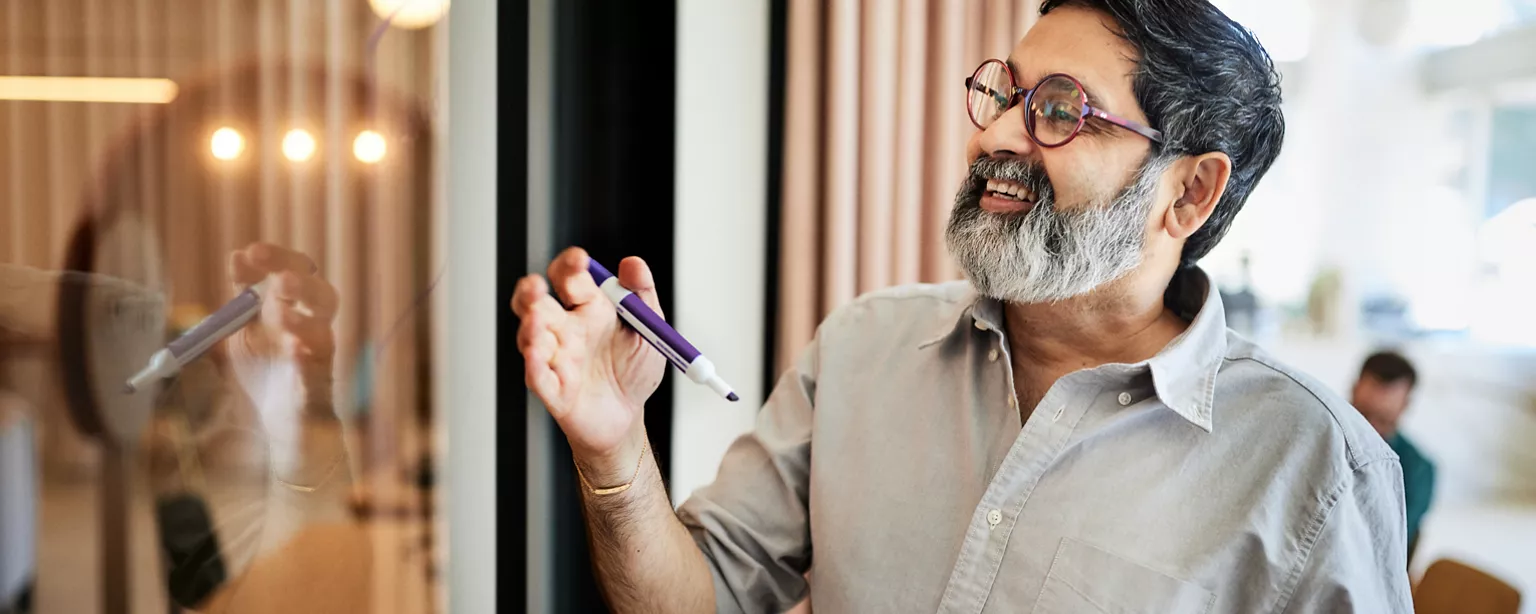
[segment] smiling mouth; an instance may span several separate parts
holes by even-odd
[[[1029,210],[1035,203],[1038,197],[1034,192],[1021,184],[999,179],[989,179],[979,205],[986,211],[997,213],[1016,213]]]

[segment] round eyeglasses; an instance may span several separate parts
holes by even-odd
[[[1069,75],[1058,73],[1047,76],[1032,89],[1027,90],[1017,86],[1012,70],[1002,60],[990,59],[983,62],[966,81],[968,115],[975,126],[984,130],[1022,99],[1025,105],[1025,127],[1030,138],[1041,147],[1052,148],[1066,145],[1076,137],[1089,117],[1094,117],[1137,133],[1157,143],[1165,141],[1160,131],[1109,113],[1089,105],[1087,95],[1081,83]]]

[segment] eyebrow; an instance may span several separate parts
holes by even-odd
[[[1091,91],[1087,85],[1082,83],[1081,79],[1073,75],[1082,86],[1087,99],[1088,105],[1096,109],[1105,110],[1101,100]],[[1021,75],[1022,72],[1011,58],[1003,60],[1009,69],[1016,75]],[[1057,70],[1053,70],[1044,72],[1044,75],[1061,74],[1072,74],[1065,71]],[[1029,86],[1038,85],[1039,80]]]

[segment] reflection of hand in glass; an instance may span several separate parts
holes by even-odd
[[[229,272],[237,291],[271,277],[259,316],[229,340],[229,354],[236,379],[251,400],[272,445],[272,462],[278,479],[290,484],[315,485],[329,477],[342,453],[338,420],[332,404],[332,366],[336,348],[332,324],[339,302],[335,288],[320,275],[314,261],[302,253],[269,244],[256,243],[230,254]]]
[[[225,557],[236,571],[203,606],[201,612],[367,612],[371,548],[363,525],[351,522],[345,504],[352,485],[340,423],[332,401],[333,358],[337,350],[332,327],[338,305],[337,290],[322,277],[310,256],[271,244],[255,243],[229,255],[229,275],[236,292],[267,279],[260,314],[226,342],[233,378],[250,401],[266,433],[270,457],[271,481],[259,515],[240,511],[220,515],[224,542]],[[238,500],[245,493],[235,492],[231,496]]]

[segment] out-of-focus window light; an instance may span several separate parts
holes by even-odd
[[[1536,303],[1536,197],[1515,203],[1485,222],[1479,231],[1480,257],[1490,273],[1477,303],[1481,311],[1473,321],[1473,338],[1501,345],[1536,346],[1536,321],[1530,317],[1530,306]]]
[[[282,152],[287,159],[294,162],[304,162],[312,158],[316,150],[316,141],[308,131],[301,129],[293,129],[286,133],[281,144]]]
[[[229,127],[221,127],[214,132],[210,139],[210,147],[212,155],[219,160],[234,160],[243,152],[245,144],[243,136],[236,129]]]
[[[1250,0],[1216,0],[1212,3],[1234,20],[1250,28],[1275,62],[1297,62],[1306,58],[1311,46],[1313,14],[1309,2],[1302,1]]]
[[[382,160],[386,154],[387,146],[385,139],[380,133],[372,130],[364,130],[358,134],[353,143],[353,152],[356,159],[364,163],[373,164]]]
[[[450,0],[369,0],[372,9],[380,19],[388,19],[393,26],[405,29],[418,29],[427,27],[437,23],[449,10]]]
[[[1440,0],[1412,0],[1412,7],[1408,27],[1409,43],[1414,46],[1436,48],[1469,45],[1498,30],[1506,21],[1505,0],[1457,0],[1451,3]]]
[[[178,91],[177,83],[168,79],[149,78],[46,77],[41,76],[0,76],[0,100],[115,103],[164,104],[174,100]]]

